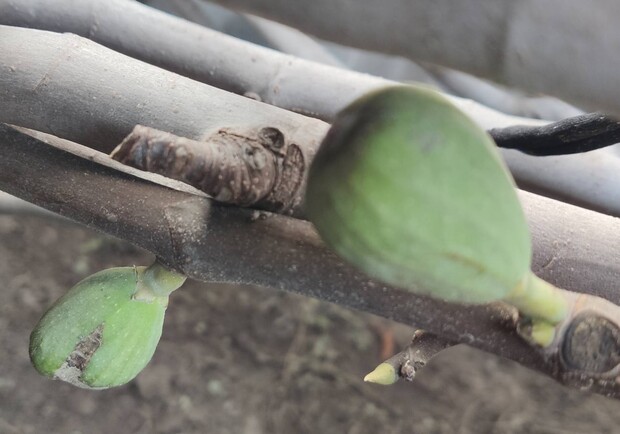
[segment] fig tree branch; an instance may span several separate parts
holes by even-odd
[[[554,371],[534,348],[529,346],[514,332],[513,311],[500,304],[481,306],[459,306],[423,297],[373,281],[346,264],[324,246],[308,222],[278,215],[265,219],[254,219],[252,210],[220,205],[206,197],[160,185],[156,175],[136,172],[95,151],[74,146],[71,153],[63,150],[64,142],[51,139],[53,146],[3,124],[0,128],[0,189],[91,227],[129,241],[154,253],[166,264],[195,279],[255,285],[291,291],[372,313],[424,329],[449,341],[460,342],[515,360],[527,366],[553,375]],[[615,287],[619,261],[616,247],[620,241],[620,224],[612,218],[525,193],[521,197],[531,222],[535,247],[534,269],[556,284],[572,283],[571,289],[602,295],[617,303],[620,299],[620,291]],[[601,253],[607,255],[608,263],[599,263]],[[555,218],[548,218],[550,208],[557,210]],[[564,251],[561,246],[567,242],[571,245]],[[617,394],[615,389],[604,393]]]
[[[569,118],[542,126],[521,126],[517,125],[503,128],[495,128],[488,131],[495,141],[500,147],[519,150],[530,155],[543,156],[569,154],[587,152],[615,144],[620,142],[620,123],[612,117],[597,113],[590,113]]]
[[[620,86],[615,59],[620,36],[614,20],[620,15],[620,7],[615,0],[597,0],[586,3],[576,0],[552,0],[543,2],[532,0],[470,0],[457,2],[428,0],[410,2],[401,0],[377,1],[318,0],[301,9],[288,0],[215,0],[224,6],[259,15],[286,24],[323,39],[361,48],[390,53],[467,72],[529,91],[550,94],[593,109],[620,114]]]
[[[340,109],[360,95],[373,89],[396,83],[385,79],[316,63],[265,49],[168,15],[133,1],[117,0],[84,3],[77,0],[64,0],[53,2],[42,0],[28,0],[18,3],[0,0],[0,23],[55,31],[76,33],[122,53],[223,89],[241,94],[250,93],[258,95],[262,101],[291,110],[314,115],[330,121]],[[582,152],[579,147],[570,145],[549,147],[540,139],[536,148],[528,147],[528,138],[538,130],[507,130],[498,135],[498,146],[519,149],[534,155],[549,155]],[[454,97],[449,97],[484,127],[500,132],[500,128],[515,125],[532,126],[541,122],[504,115],[477,104]],[[589,132],[590,144],[585,149],[590,150],[609,145],[610,141]],[[318,88],[308,89],[311,83],[319,84]]]
[[[454,342],[427,332],[420,330],[416,330],[411,342],[407,347],[383,362],[372,372],[365,377],[364,381],[387,385],[392,384],[400,378],[402,378],[408,381],[413,381],[418,371],[422,369],[433,357],[442,351],[454,345]]]
[[[290,140],[309,152],[328,128],[325,123],[221,91],[119,54],[79,37],[19,28],[0,26],[0,95],[3,99],[0,109],[0,121],[48,132],[108,152],[139,123],[192,139],[199,139],[211,135],[217,128],[252,125],[251,118],[261,127],[276,127]],[[273,52],[215,33],[223,38],[205,45],[221,48],[221,57],[209,58],[218,66],[208,71],[228,71],[231,80],[247,89],[262,92],[270,82],[274,87],[266,93],[279,100],[286,93],[291,100],[306,101],[306,92],[324,107],[340,108],[365,91],[393,83],[366,75],[315,64]],[[620,215],[620,161],[604,148],[591,153],[541,159],[506,149],[503,155],[519,185],[523,188],[614,215]],[[452,100],[487,128],[519,124],[528,125],[535,121],[503,115],[466,100]],[[182,38],[178,50],[171,49],[164,52],[182,53],[185,48],[195,44]],[[150,24],[145,31],[164,33],[167,27]],[[257,66],[236,63],[255,58]],[[187,28],[177,28],[180,37],[187,38]],[[126,0],[110,0],[122,4],[138,5]],[[87,4],[107,5],[109,2],[88,2]],[[254,78],[246,82],[243,74]],[[194,25],[201,32],[209,30]],[[240,43],[243,50],[233,50]],[[230,45],[217,45],[228,40]]]
[[[182,75],[241,95],[251,93],[259,96],[262,101],[293,111],[329,120],[353,100],[370,90],[397,83],[385,79],[316,63],[287,55],[246,42],[166,14],[132,0],[115,0],[84,2],[80,0],[26,0],[22,1],[0,0],[0,24],[61,32],[75,33],[119,52]],[[469,100],[455,97],[448,97],[484,128],[500,127],[517,124],[542,124],[538,121],[505,115]]]
[[[521,92],[463,72],[426,63],[422,65],[402,57],[340,45],[327,44],[294,28],[249,14],[240,14],[230,11],[238,25],[246,25],[256,30],[269,47],[287,54],[328,65],[355,70],[390,79],[400,81],[424,83],[459,97],[471,99],[485,106],[509,115],[556,121],[583,114],[583,111],[557,98],[545,95],[527,95]],[[173,10],[174,14],[192,22],[218,30],[219,22],[210,17],[218,7],[200,0],[188,0],[183,3],[164,4],[156,2],[156,7],[166,11]],[[144,1],[147,5],[153,2]],[[216,10],[221,14],[221,9]]]
[[[136,126],[132,132],[113,153],[113,157],[130,166],[164,175],[187,183],[229,205],[251,207],[283,214],[290,214],[304,218],[304,188],[313,157],[309,154],[301,155],[294,144],[279,142],[277,135],[269,135],[267,140],[263,131],[247,136],[236,135],[226,147],[221,145],[230,140],[225,131],[214,135],[201,142],[190,140],[142,126]],[[546,199],[548,206],[544,210],[533,206],[536,202],[523,192],[521,199],[529,217],[529,225],[534,237],[535,249],[535,267],[537,255],[550,247],[544,244],[536,245],[537,237],[557,236],[552,247],[557,249],[552,258],[546,257],[539,268],[533,268],[535,272],[553,272],[552,276],[544,276],[548,281],[561,278],[555,266],[560,256],[565,259],[574,255],[587,254],[593,261],[579,271],[580,275],[592,283],[596,276],[588,272],[601,273],[605,271],[592,266],[597,262],[608,268],[606,254],[619,255],[613,244],[605,244],[608,240],[601,238],[593,251],[588,244],[588,233],[584,232],[578,245],[574,245],[576,232],[588,228],[594,228],[589,224],[602,215],[574,207],[564,208],[554,201]],[[574,275],[567,278],[560,286],[580,292],[589,293],[593,288],[577,288]],[[620,267],[609,267],[609,292],[616,293],[614,274],[620,271]],[[590,216],[583,215],[583,221],[573,220],[582,210]],[[610,296],[604,291],[596,294],[605,298]],[[571,209],[570,218],[562,212]],[[241,146],[236,140],[245,139]],[[261,164],[257,165],[256,160],[259,155]],[[222,184],[227,192],[222,195]],[[244,182],[251,178],[257,181]]]
[[[0,92],[4,102],[0,107],[0,121],[44,131],[109,153],[137,124],[149,125],[183,136],[197,139],[223,127],[233,128],[240,126],[246,129],[253,125],[273,127],[281,131],[287,139],[307,149],[315,148],[329,125],[316,119],[306,118],[288,111],[229,93],[127,57],[74,35],[51,33],[13,27],[0,26],[0,47],[1,59]]]

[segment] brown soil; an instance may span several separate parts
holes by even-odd
[[[515,364],[462,346],[447,350],[431,362],[413,383],[405,383],[387,388],[362,383],[361,377],[380,361],[380,352],[390,351],[391,336],[395,338],[396,346],[405,345],[410,335],[409,328],[335,306],[267,289],[245,288],[189,282],[172,297],[161,343],[149,367],[129,385],[113,390],[92,392],[41,377],[30,365],[27,350],[29,333],[46,308],[67,289],[86,275],[106,267],[149,263],[150,256],[124,243],[66,223],[44,218],[0,216],[0,344],[3,351],[0,361],[0,433],[249,433],[351,433],[607,433],[620,432],[620,402],[565,389],[552,381]]]

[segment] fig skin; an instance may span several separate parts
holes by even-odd
[[[122,385],[133,379],[150,361],[161,336],[169,291],[163,291],[152,278],[154,271],[164,269],[158,265],[149,267],[126,267],[103,270],[88,277],[77,284],[55,303],[43,316],[31,334],[29,353],[34,367],[43,375],[68,382],[81,388],[103,389]],[[181,285],[185,278],[168,271],[169,276],[176,276],[175,288]]]
[[[311,167],[306,194],[306,209],[309,217],[326,243],[347,260],[372,277],[417,293],[430,295],[444,300],[467,303],[484,303],[505,298],[530,275],[531,241],[523,212],[515,192],[514,183],[490,136],[442,96],[429,89],[400,85],[375,91],[354,102],[339,115],[324,140]]]

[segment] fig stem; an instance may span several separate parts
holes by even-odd
[[[186,276],[171,270],[162,265],[158,260],[157,260],[145,269],[141,279],[143,288],[149,288],[153,295],[157,297],[168,297],[170,293],[179,288],[186,281]]]
[[[557,330],[555,325],[549,323],[543,320],[533,320],[529,337],[532,341],[545,348],[549,347],[553,342],[555,338]]]
[[[569,301],[566,296],[566,291],[559,288],[549,283],[530,272],[503,300],[519,309],[521,313],[533,319],[543,320],[551,325],[555,325],[563,321],[569,313]]]

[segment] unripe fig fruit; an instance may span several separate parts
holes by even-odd
[[[324,140],[311,168],[306,197],[308,215],[327,243],[343,256],[370,274],[386,282],[445,299],[464,302],[485,302],[505,297],[529,271],[531,257],[530,240],[522,210],[515,194],[513,182],[498,154],[492,139],[471,120],[448,101],[432,90],[403,86],[379,90],[356,101],[341,113]]]
[[[446,300],[467,303],[484,303],[502,299],[509,300],[517,293],[517,306],[536,309],[530,298],[532,288],[548,290],[544,283],[530,273],[531,241],[524,215],[515,191],[514,183],[490,136],[442,96],[430,89],[407,86],[399,86],[378,90],[357,100],[341,112],[323,141],[310,170],[306,196],[306,209],[309,217],[326,243],[347,260],[371,276],[393,285]],[[551,314],[546,305],[536,316],[562,316],[564,307],[551,306]]]
[[[112,268],[94,274],[81,281],[56,302],[40,320],[30,337],[30,357],[34,366],[41,374],[68,382],[78,387],[100,389],[122,385],[133,379],[149,362],[160,339],[169,293],[183,284],[185,277],[167,270],[156,263],[149,267],[134,267]]]

